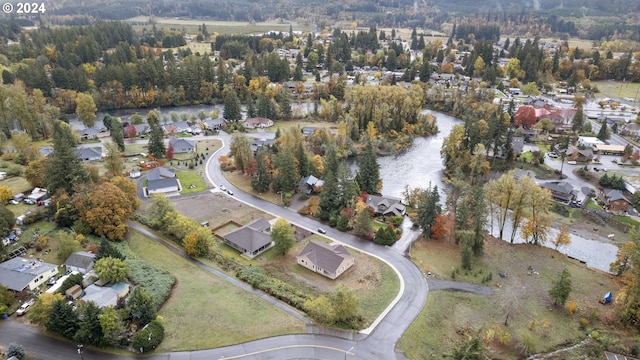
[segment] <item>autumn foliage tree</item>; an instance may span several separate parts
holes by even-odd
[[[135,136],[137,135],[137,131],[135,126],[131,124],[129,124],[125,127],[124,131],[124,135],[132,141]]]
[[[535,109],[531,106],[520,106],[516,112],[514,116],[515,124],[518,127],[522,127],[525,129],[531,129],[536,123],[536,118]]]
[[[571,242],[571,240],[568,226],[564,225],[560,227],[560,230],[556,238],[552,240],[552,243],[556,249],[561,246],[568,246]]]
[[[210,247],[213,242],[212,233],[206,228],[202,227],[198,227],[186,235],[183,240],[183,245],[186,253],[190,256],[194,257],[198,257],[207,256],[210,251]]]
[[[172,144],[170,142],[168,146],[167,145],[166,153],[165,155],[168,160],[173,160],[174,156],[174,148]]]
[[[435,240],[439,240],[444,239],[447,235],[450,228],[450,218],[446,215],[441,213],[437,215],[434,223],[431,227],[431,238]]]

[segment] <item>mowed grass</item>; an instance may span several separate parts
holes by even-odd
[[[279,31],[288,32],[290,24],[277,21],[273,21],[253,23],[237,21],[223,21],[201,20],[155,17],[156,28],[164,28],[185,29],[190,33],[195,35],[198,31],[198,27],[204,23],[210,33],[227,34],[252,34]],[[134,24],[134,29],[151,28],[152,25],[148,23],[149,18],[146,16],[138,16],[125,21]],[[315,28],[309,24],[290,23],[295,31],[311,31]]]
[[[596,95],[599,97],[608,97],[616,99],[629,98],[635,99],[637,96],[636,104],[640,104],[640,83],[623,82],[619,81],[613,81],[604,80],[592,82],[592,85],[596,85],[600,92],[600,95]]]
[[[191,171],[180,171],[176,173],[176,175],[180,181],[183,190],[179,193],[183,195],[204,191],[207,187],[207,184],[200,173],[200,170],[195,170]]]
[[[425,272],[430,271],[436,278],[482,284],[482,279],[491,273],[491,279],[484,284],[493,288],[495,294],[487,296],[447,291],[433,291],[429,293],[427,303],[419,316],[401,339],[399,346],[410,359],[439,359],[457,343],[464,338],[461,334],[478,334],[484,338],[491,326],[499,326],[509,332],[512,340],[506,345],[500,345],[484,340],[490,351],[490,359],[515,359],[524,358],[521,350],[522,337],[530,335],[533,340],[532,353],[551,351],[566,344],[574,344],[587,337],[589,331],[596,330],[602,334],[617,331],[608,325],[608,319],[613,318],[616,310],[614,305],[601,306],[598,301],[607,291],[618,292],[618,284],[613,276],[586,267],[549,248],[524,244],[514,245],[495,239],[485,241],[485,252],[482,258],[474,263],[472,271],[460,271],[460,249],[453,243],[420,240],[413,245],[412,256],[417,265]],[[572,280],[572,289],[569,299],[577,304],[578,311],[570,316],[564,307],[554,305],[548,294],[553,282],[564,267],[569,270]],[[580,318],[585,318],[588,323],[584,329],[580,325]],[[508,312],[509,316],[508,326],[504,326]],[[453,271],[458,268],[454,279]],[[497,274],[504,273],[504,278]]]
[[[137,232],[132,231],[128,240],[130,248],[141,258],[172,273],[177,280],[171,296],[158,313],[164,318],[165,337],[157,352],[206,349],[244,342],[267,337],[295,333],[305,333],[305,326],[301,322],[257,297],[235,287],[190,263],[161,245]]]
[[[33,188],[33,187],[24,177],[14,176],[0,180],[0,186],[7,186],[11,190],[13,194],[17,194],[23,192],[25,192]]]
[[[224,171],[223,174],[226,180],[227,180],[235,186],[243,191],[254,195],[262,199],[270,202],[276,204],[280,204],[280,194],[275,193],[269,190],[269,191],[262,193],[255,191],[251,185],[252,177],[242,174],[242,171],[235,171]]]

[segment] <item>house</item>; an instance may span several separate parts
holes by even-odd
[[[625,145],[613,145],[601,144],[597,144],[593,146],[593,153],[599,153],[605,155],[615,155],[619,156],[623,155],[625,149]]]
[[[631,202],[626,198],[620,190],[610,189],[601,189],[600,193],[597,195],[602,202],[605,208],[608,212],[620,215],[626,214],[631,206]]]
[[[58,269],[57,265],[31,259],[27,259],[22,257],[16,257],[0,264],[0,284],[4,285],[10,290],[17,292],[25,290],[34,290],[39,286],[46,283],[50,278],[58,273]]]
[[[525,141],[524,137],[517,137],[517,136],[512,138],[511,146],[514,155],[520,155],[522,152],[524,147],[524,143]]]
[[[133,125],[136,130],[136,135],[141,136],[148,134],[151,130],[149,126],[146,124],[135,124],[137,125]]]
[[[86,128],[84,129],[79,131],[81,138],[85,140],[96,139],[98,138],[98,134],[102,131],[100,129],[90,128]]]
[[[568,182],[564,181],[558,181],[560,182],[553,181],[555,182],[548,182],[541,184],[541,187],[548,189],[551,191],[552,198],[557,201],[564,202],[569,202],[575,200],[577,195],[578,191],[574,190],[572,185]]]
[[[275,139],[254,139],[251,144],[251,150],[253,151],[254,155],[264,146],[273,146],[275,143]]]
[[[395,198],[378,196],[372,195],[368,195],[366,203],[367,206],[373,208],[375,215],[388,216],[405,216],[405,206],[401,204],[401,200]]]
[[[318,128],[316,127],[306,126],[301,128],[302,134],[306,137],[313,135]]]
[[[352,266],[354,265],[355,259],[342,245],[336,244],[329,244],[318,241],[310,241],[296,258],[298,264],[331,279],[335,279]]]
[[[82,274],[85,274],[93,269],[94,263],[94,259],[96,255],[92,253],[83,251],[73,253],[65,260],[64,265],[67,271],[76,271]]]
[[[119,282],[106,286],[100,286],[95,283],[86,287],[85,292],[85,296],[81,299],[87,302],[92,301],[100,308],[104,308],[110,306],[115,307],[117,304],[119,299],[125,298],[129,293],[130,288],[129,285],[123,282]]]
[[[97,161],[101,159],[102,157],[102,147],[98,146],[94,147],[88,147],[76,148],[75,151],[76,155],[80,158],[81,161]]]
[[[215,130],[217,131],[221,129],[226,123],[225,119],[219,118],[221,119],[209,119],[204,121],[203,123],[205,128],[211,130]]]
[[[251,259],[263,252],[272,246],[273,242],[269,233],[271,225],[268,221],[262,218],[259,218],[244,226],[223,236],[224,243],[241,252],[242,255],[250,259]]]
[[[304,191],[308,195],[315,193],[324,185],[324,181],[319,179],[312,175],[301,178],[296,185],[296,191]]]
[[[590,149],[581,149],[571,146],[565,152],[567,159],[572,160],[579,162],[588,162],[592,160],[593,158],[593,151]]]
[[[169,144],[173,147],[174,151],[174,153],[178,154],[179,153],[186,153],[195,152],[196,147],[195,146],[195,142],[193,141],[182,138],[173,138],[169,140]]]
[[[591,148],[595,145],[604,145],[605,143],[599,139],[595,137],[593,137],[579,136],[577,142],[579,146],[583,146],[586,148]]]
[[[173,171],[169,169],[162,167],[156,167],[148,172],[147,177],[148,184],[147,185],[147,193],[150,195],[154,193],[167,193],[176,192],[180,191],[180,184]]]
[[[525,177],[529,177],[532,180],[536,181],[536,175],[533,171],[529,170],[525,170],[518,168],[514,168],[514,177],[516,181],[517,181]]]
[[[246,128],[264,128],[273,126],[274,124],[273,120],[267,118],[259,117],[255,117],[253,118],[248,118],[243,122],[243,126]]]

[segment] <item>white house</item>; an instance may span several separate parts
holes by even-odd
[[[594,145],[604,145],[605,143],[599,139],[595,137],[579,136],[577,141],[578,145],[582,145],[586,148],[593,148]]]
[[[58,273],[58,267],[57,265],[31,259],[27,259],[22,257],[17,257],[10,260],[0,263],[0,284],[4,285],[10,290],[18,292],[25,290],[34,290],[39,286],[46,283],[50,278]]]

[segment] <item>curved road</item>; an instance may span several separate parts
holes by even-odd
[[[369,241],[328,228],[326,236],[354,248],[368,253],[386,262],[398,273],[401,284],[400,292],[393,302],[370,327],[357,334],[339,332],[308,326],[309,334],[288,335],[262,339],[246,343],[213,349],[170,353],[150,356],[145,358],[156,360],[237,359],[297,359],[301,358],[316,359],[405,359],[404,355],[395,351],[396,343],[421,310],[425,303],[428,289],[426,279],[419,269],[403,255],[403,249],[379,246]],[[25,346],[30,354],[42,359],[79,358],[75,344],[43,336],[39,328],[28,326],[16,321],[1,321],[0,326],[0,344],[7,345],[12,342],[17,342]],[[302,216],[292,210],[265,201],[234,187],[222,175],[217,163],[218,157],[227,151],[230,138],[228,134],[221,133],[217,138],[224,142],[224,146],[209,158],[206,166],[207,178],[217,186],[223,184],[234,191],[236,199],[279,217],[283,217],[290,222],[313,231],[318,227],[319,223],[310,218]],[[131,359],[136,358],[131,356],[120,356],[96,352],[86,349],[83,355],[87,359],[109,360],[114,359]],[[453,284],[437,284],[435,288],[469,291],[476,291],[477,289],[458,288]],[[252,290],[240,283],[248,292]]]

